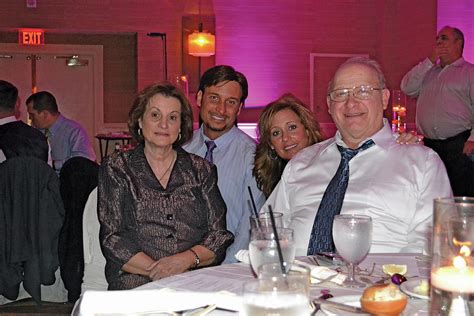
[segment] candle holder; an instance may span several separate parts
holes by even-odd
[[[430,315],[474,315],[474,262],[473,258],[474,234],[474,198],[460,197],[434,199],[434,221],[432,247],[431,286],[431,292]]]
[[[407,112],[406,103],[406,96],[399,90],[393,90],[391,94],[392,104],[392,131],[395,132],[402,133],[406,131],[406,116]]]

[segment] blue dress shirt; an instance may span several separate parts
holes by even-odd
[[[250,234],[250,224],[249,217],[252,213],[248,188],[249,185],[254,197],[257,209],[258,210],[262,207],[265,201],[264,195],[257,187],[256,181],[252,174],[256,144],[255,141],[242,131],[234,126],[233,128],[218,138],[214,140],[216,147],[213,152],[213,161],[218,170],[218,186],[227,207],[227,230],[231,231],[235,236],[234,243],[227,250],[226,257],[223,263],[232,263],[237,262],[235,255],[240,249],[248,249]],[[204,135],[202,125],[201,128],[194,131],[193,139],[182,147],[187,151],[204,157],[207,150],[205,143],[209,138]]]

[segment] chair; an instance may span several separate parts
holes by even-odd
[[[59,238],[59,256],[61,271],[61,276],[65,286],[68,291],[68,300],[73,303],[79,298],[81,291],[81,285],[83,278],[84,266],[83,247],[82,243],[83,237],[82,233],[83,213],[85,205],[90,193],[98,185],[98,164],[90,160],[83,157],[74,157],[67,160],[61,169],[60,176],[60,190],[66,212],[64,223],[61,230]]]
[[[82,293],[87,290],[107,290],[108,286],[105,276],[105,268],[106,260],[102,253],[100,246],[99,237],[100,224],[99,223],[97,211],[97,187],[91,193],[84,209],[83,224],[83,236],[84,258],[84,274],[82,288]]]
[[[42,285],[52,285],[57,283],[55,275],[59,267],[58,250],[58,238],[65,214],[59,191],[59,181],[53,169],[40,159],[32,157],[13,157],[0,164],[0,219],[0,271],[0,298],[11,300],[16,300],[19,296],[26,297],[25,291],[34,299],[37,304],[41,304],[42,296]]]

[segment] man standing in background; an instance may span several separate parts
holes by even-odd
[[[464,35],[459,29],[445,25],[439,32],[436,39],[436,44],[431,54],[407,73],[401,83],[401,88],[405,94],[417,98],[416,121],[418,132],[425,136],[424,141],[425,145],[436,151],[444,163],[450,180],[454,195],[461,196],[474,196],[474,164],[468,156],[474,154],[474,136],[472,130],[474,115],[473,103],[474,83],[474,66],[466,61],[462,57],[464,45]]]
[[[263,193],[257,188],[256,181],[252,174],[256,144],[252,139],[238,128],[235,123],[246,98],[248,94],[248,84],[244,75],[229,66],[222,65],[211,68],[205,72],[201,78],[197,98],[197,103],[200,108],[200,119],[202,123],[199,129],[195,131],[191,141],[183,146],[185,150],[198,155],[214,163],[218,170],[218,186],[227,207],[227,229],[235,235],[234,243],[227,250],[226,257],[223,263],[231,263],[236,262],[235,255],[240,249],[248,249],[250,224],[251,207],[248,186],[252,190],[257,209],[261,208],[265,199]]]
[[[51,154],[54,168],[58,173],[63,165],[69,158],[76,157],[83,157],[92,161],[96,161],[96,156],[85,129],[77,122],[66,118],[59,112],[55,97],[50,93],[46,91],[41,91],[30,96],[26,101],[28,112],[33,126],[43,131],[51,147]]]

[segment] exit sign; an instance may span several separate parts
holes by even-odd
[[[26,45],[45,45],[44,30],[38,29],[20,29],[18,35],[19,33],[19,44]]]

